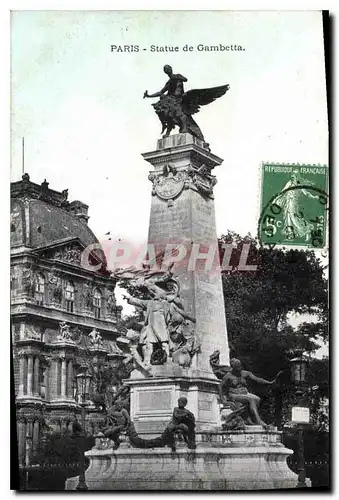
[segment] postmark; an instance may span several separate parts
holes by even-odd
[[[327,191],[328,179],[328,167],[323,165],[296,165],[263,163],[261,174],[261,196],[260,217],[258,223],[258,238],[261,243],[272,246],[278,245],[291,246],[299,246],[322,249],[326,246],[326,233],[329,203]]]

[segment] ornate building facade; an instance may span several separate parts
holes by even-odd
[[[83,367],[84,354],[90,354],[93,359],[113,363],[122,358],[127,342],[125,338],[119,336],[117,325],[121,317],[121,307],[116,304],[114,293],[116,283],[106,268],[106,261],[97,239],[88,226],[88,206],[79,201],[69,202],[67,190],[60,192],[50,189],[46,180],[41,185],[31,182],[28,174],[24,174],[21,181],[11,183],[11,321],[18,446],[20,464],[26,462],[29,450],[37,444],[43,425],[47,423],[62,430],[68,428],[75,419],[80,419],[82,408],[86,406],[86,426],[89,431],[95,432],[102,417],[91,402],[79,401],[76,379]]]

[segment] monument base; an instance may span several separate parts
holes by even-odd
[[[141,449],[131,448],[127,442],[123,442],[118,450],[94,448],[85,454],[90,460],[90,465],[86,472],[86,484],[90,490],[144,491],[149,490],[167,491],[180,490],[192,491],[214,490],[224,491],[231,490],[259,490],[296,488],[298,480],[297,475],[290,470],[286,462],[287,456],[293,452],[284,447],[281,441],[281,431],[250,430],[243,431],[196,433],[197,448],[193,451],[187,449],[186,445],[180,443],[175,454],[168,448]],[[74,490],[78,483],[78,477],[67,479],[66,490]]]
[[[191,369],[184,369],[172,363],[165,365],[153,366],[153,377],[147,378],[140,378],[140,372],[132,372],[130,379],[123,381],[131,390],[130,395],[131,399],[130,414],[132,420],[139,435],[145,438],[152,438],[162,433],[172,417],[173,409],[177,405],[177,401],[180,396],[185,396],[188,401],[187,407],[195,414],[196,424],[196,431],[208,431],[221,427],[220,412],[217,398],[219,381],[213,375],[208,378],[200,375],[201,372]]]

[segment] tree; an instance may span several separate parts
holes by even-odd
[[[24,483],[21,489],[25,489],[49,491],[65,490],[65,482],[67,478],[76,476],[80,473],[81,454],[93,447],[95,443],[95,439],[91,436],[89,436],[84,433],[79,441],[79,433],[75,432],[73,423],[73,431],[65,430],[57,432],[45,425],[44,430],[40,439],[37,447],[33,452],[31,459],[31,466],[29,470],[29,483],[25,488]]]
[[[222,261],[225,244],[236,244],[230,263],[231,270],[223,271],[222,277],[227,325],[231,357],[241,357],[246,368],[257,373],[266,378],[272,378],[280,369],[285,371],[285,385],[288,386],[288,375],[290,370],[289,355],[296,348],[301,348],[311,355],[319,348],[318,340],[325,342],[328,340],[328,289],[321,262],[311,250],[300,250],[280,248],[269,248],[261,246],[258,241],[249,234],[243,237],[233,232],[229,232],[220,238],[219,242]],[[239,259],[244,244],[250,245],[247,263],[257,265],[256,271],[239,270]],[[289,322],[290,313],[309,314],[313,321],[306,321],[297,328],[293,328]],[[273,407],[267,403],[267,413],[272,416]]]

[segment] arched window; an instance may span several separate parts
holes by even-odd
[[[101,311],[102,300],[102,296],[100,290],[96,288],[93,293],[93,303],[94,315],[96,319],[100,319]]]
[[[42,305],[43,305],[44,301],[45,285],[45,279],[43,275],[42,274],[38,274],[36,278],[35,289],[35,300],[37,304]]]
[[[66,310],[69,312],[74,312],[75,291],[75,288],[73,283],[68,281],[65,287],[65,302]]]

